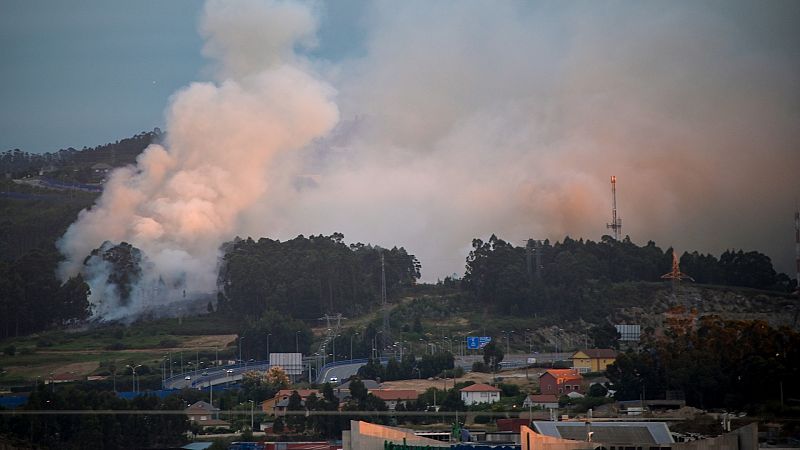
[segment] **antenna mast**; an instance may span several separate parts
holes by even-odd
[[[622,219],[617,217],[616,190],[616,176],[611,176],[612,200],[612,223],[607,224],[607,228],[612,229],[613,233],[613,236],[616,241],[620,240],[621,231],[622,227]]]

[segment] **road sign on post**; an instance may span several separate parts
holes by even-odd
[[[467,348],[470,349],[480,349],[484,347],[491,341],[491,337],[481,336],[480,337],[474,336],[469,336],[466,338]]]

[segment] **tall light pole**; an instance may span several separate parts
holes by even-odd
[[[134,393],[138,392],[137,391],[136,378],[136,369],[143,366],[140,364],[138,365],[133,365],[135,366],[130,365],[126,365],[126,367],[130,368],[132,371],[132,388]]]
[[[351,334],[350,339],[350,359],[352,362],[353,358],[353,337],[360,334],[357,332],[353,334]]]
[[[272,333],[267,333],[266,338],[266,359],[269,364],[270,358],[270,349],[269,342],[271,334]]]
[[[239,364],[241,364],[242,360],[242,342],[245,338],[245,336],[240,336],[239,341]]]
[[[296,346],[296,353],[300,353],[299,350],[299,335],[300,331],[298,329],[295,334]]]
[[[166,377],[166,366],[168,355],[164,355],[162,359],[162,389],[166,388],[165,387]]]
[[[333,353],[332,360],[335,365],[336,360],[336,356],[335,345],[336,340],[339,335],[334,335],[332,342],[332,351]]]
[[[248,400],[248,401],[251,405],[251,419],[250,428],[251,432],[253,431],[254,423],[254,401],[252,400]]]

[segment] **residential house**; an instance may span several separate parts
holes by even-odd
[[[216,427],[229,427],[231,423],[219,419],[219,413],[220,409],[215,407],[207,402],[203,401],[198,401],[188,407],[184,410],[189,420],[203,428]]]
[[[493,403],[499,401],[501,390],[495,387],[485,384],[474,384],[461,389],[460,388],[461,398],[467,406],[482,403]]]
[[[605,371],[607,367],[615,362],[617,353],[614,349],[586,349],[575,352],[571,357],[574,368],[578,369],[579,373],[596,372],[601,372]]]
[[[276,415],[280,415],[285,412],[290,398],[293,392],[297,392],[301,399],[301,404],[305,404],[306,399],[313,394],[320,398],[322,395],[319,390],[313,389],[300,389],[296,390],[288,389],[281,389],[272,399],[264,401],[261,405],[263,411],[269,413],[273,413]]]
[[[549,369],[539,376],[540,390],[542,394],[547,394],[559,396],[573,392],[584,393],[583,382],[583,378],[580,374],[577,369]]]
[[[556,409],[559,407],[558,398],[556,395],[550,394],[540,394],[536,395],[528,395],[523,403],[524,408]]]
[[[397,389],[398,390],[390,389],[375,389],[368,392],[384,401],[390,411],[394,411],[399,403],[404,405],[410,401],[415,401],[418,397],[419,393],[415,390]]]

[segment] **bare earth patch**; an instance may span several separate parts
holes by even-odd
[[[41,365],[33,367],[29,366],[11,366],[7,367],[8,372],[25,376],[33,376],[37,375],[45,377],[49,374],[70,374],[82,376],[89,375],[99,367],[99,361],[89,361],[85,362],[81,362],[65,364],[57,364]]]
[[[213,335],[199,336],[186,340],[183,344],[183,348],[218,348],[222,349],[235,342],[237,335],[233,334],[229,334],[227,335]]]

